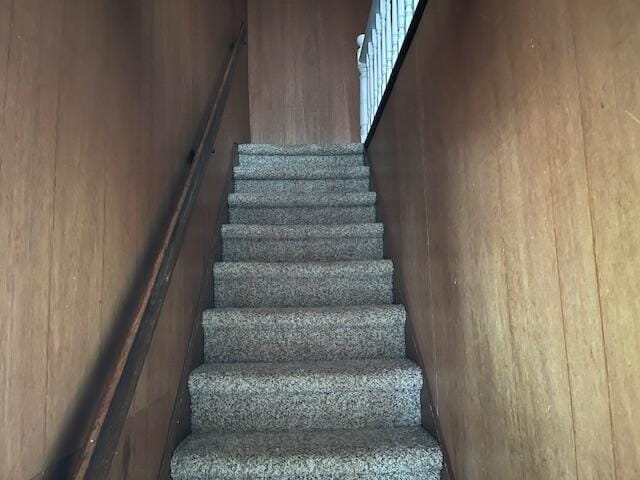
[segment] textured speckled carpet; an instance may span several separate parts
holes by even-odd
[[[369,192],[369,169],[363,165],[363,145],[286,145],[239,145],[239,164],[234,171],[234,192],[229,196],[230,224],[222,227],[223,260],[214,266],[214,308],[203,313],[205,364],[193,371],[189,380],[193,432],[177,449],[172,460],[173,480],[300,479],[359,479],[384,480],[439,479],[443,458],[437,442],[420,425],[420,393],[423,379],[419,367],[405,358],[404,330],[405,312],[402,306],[392,304],[392,262],[383,259],[382,225],[375,223],[375,193]]]

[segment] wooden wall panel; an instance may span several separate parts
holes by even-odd
[[[640,442],[638,428],[640,341],[638,296],[640,272],[640,231],[633,219],[640,218],[640,88],[639,83],[640,13],[637,2],[622,0],[604,4],[588,0],[523,2],[430,0],[368,152],[388,241],[388,255],[395,260],[399,293],[407,308],[456,478],[597,479],[631,479],[639,477]]]
[[[0,130],[0,243],[4,252],[0,261],[0,314],[2,329],[0,344],[1,417],[2,433],[0,441],[0,478],[29,478],[38,472],[37,464],[43,462],[45,453],[47,374],[48,357],[47,346],[51,288],[52,236],[54,225],[54,183],[59,76],[56,61],[60,54],[61,16],[52,5],[44,5],[36,1],[24,1],[18,9],[11,6],[10,22],[11,34],[2,38],[7,42],[0,48],[7,63],[2,85],[3,95]]]
[[[359,141],[359,85],[356,61],[356,37],[365,27],[370,6],[369,0],[248,0],[249,49],[249,75],[252,142],[257,143],[346,143]]]
[[[229,47],[246,16],[245,2],[193,0],[182,2],[142,0],[86,1],[1,0],[0,5],[0,240],[4,253],[0,259],[0,387],[0,479],[62,478],[86,423],[113,340],[132,305],[131,293],[166,220],[168,206],[182,177],[229,52]],[[211,216],[219,202],[220,184],[228,178],[233,142],[249,141],[248,58],[244,51],[207,178],[180,256],[151,350],[130,411],[113,467],[112,478],[156,478],[190,331],[201,293],[200,287],[210,268],[205,261],[213,244]]]
[[[571,13],[575,23],[575,40],[585,153],[599,293],[600,309],[607,361],[611,419],[613,424],[614,453],[617,478],[631,479],[640,477],[640,418],[640,377],[638,367],[640,363],[640,254],[640,231],[637,220],[640,216],[640,62],[637,53],[640,47],[640,6],[634,1],[618,0],[605,5],[590,1],[570,1]]]
[[[68,425],[78,426],[74,417],[78,404],[83,404],[83,386],[88,381],[92,372],[88,366],[94,365],[100,352],[101,336],[101,300],[103,293],[103,253],[105,249],[105,184],[108,162],[98,160],[106,157],[107,140],[106,128],[100,128],[107,106],[104,93],[108,87],[103,57],[95,54],[106,50],[106,5],[104,1],[92,2],[79,1],[65,12],[63,30],[58,112],[54,183],[55,189],[53,201],[55,210],[52,243],[51,288],[47,361],[46,447],[48,452],[58,450],[68,454],[73,448],[69,434],[59,438]],[[76,379],[71,385],[68,379]]]
[[[589,195],[583,138],[576,58],[572,38],[564,33],[573,29],[569,2],[562,2],[553,9],[541,10],[538,14],[539,36],[541,44],[541,59],[544,66],[541,87],[545,93],[547,147],[549,161],[559,273],[559,290],[563,299],[564,335],[567,349],[576,445],[578,478],[615,479],[614,457],[607,376],[600,312],[593,244],[593,230],[590,214]],[[593,442],[593,432],[599,432],[599,442]]]

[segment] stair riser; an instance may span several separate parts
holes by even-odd
[[[192,426],[193,432],[214,431],[275,431],[333,429],[385,428],[389,427],[419,425],[421,420],[420,391],[353,391],[307,394],[295,394],[259,396],[255,395],[243,396],[233,395],[213,396],[199,389],[191,390]]]
[[[269,207],[265,208],[229,207],[230,223],[239,224],[283,225],[292,224],[337,224],[360,223],[375,223],[375,206],[354,206],[352,207],[299,207],[291,208]]]
[[[242,179],[234,181],[235,192],[242,193],[334,193],[365,192],[369,190],[369,178],[358,178],[356,179],[326,179],[304,180],[283,180]]]
[[[352,328],[319,330],[309,329],[302,330],[289,328],[254,330],[242,328],[219,328],[209,325],[204,326],[204,339],[205,359],[206,363],[313,361],[347,359],[384,358],[403,358],[405,354],[405,344],[404,325],[399,324],[383,328]]]
[[[214,279],[214,295],[215,307],[284,307],[307,306],[342,306],[392,303],[392,275],[373,275],[361,277],[339,277],[329,276],[308,278],[290,277],[227,277],[215,274]]]
[[[237,238],[223,239],[223,261],[254,261],[277,262],[318,261],[360,260],[377,260],[383,258],[383,237],[374,238],[302,239],[243,239]]]
[[[341,167],[354,167],[364,165],[364,158],[362,154],[352,155],[315,156],[313,155],[251,155],[239,154],[239,165],[243,167],[259,167],[267,165],[273,168],[281,168],[284,172],[289,168],[296,167],[313,169]]]

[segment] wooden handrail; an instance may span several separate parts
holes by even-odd
[[[225,106],[239,52],[245,41],[247,27],[243,24],[234,42],[223,77],[187,175],[172,213],[161,244],[133,317],[130,322],[112,368],[101,390],[99,403],[91,420],[90,427],[71,470],[71,478],[76,480],[106,478],[132,401],[136,386],[146,358],[183,240],[204,175],[209,157],[213,151],[213,146]]]

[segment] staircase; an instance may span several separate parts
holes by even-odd
[[[172,460],[173,480],[298,479],[440,479],[442,456],[437,442],[421,427],[420,394],[423,379],[419,367],[405,358],[404,328],[405,312],[402,306],[392,304],[392,262],[383,259],[383,228],[375,222],[375,193],[369,192],[369,169],[364,165],[362,145],[286,145],[239,145],[239,165],[234,168],[234,193],[229,195],[230,224],[222,226],[223,261],[214,266],[214,309],[204,312],[205,364],[193,371],[189,380],[193,432],[177,449]]]

